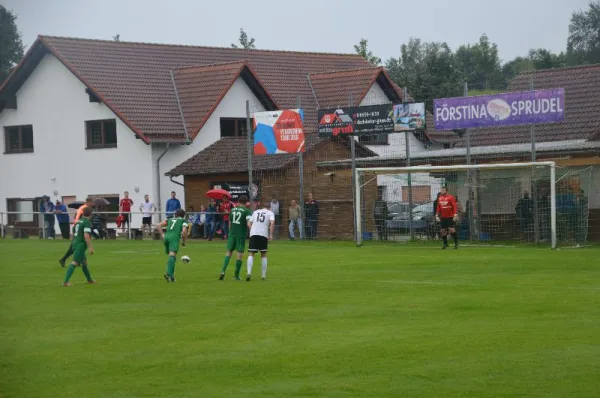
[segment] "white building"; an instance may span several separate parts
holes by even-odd
[[[338,84],[339,77],[362,94],[360,104],[373,104],[400,100],[401,93],[381,68],[374,68],[358,55],[324,54],[145,44],[40,36],[0,89],[0,144],[4,150],[0,157],[0,212],[37,212],[43,194],[67,203],[84,200],[88,196],[103,197],[116,204],[124,191],[129,191],[136,211],[145,193],[162,210],[172,190],[185,203],[182,181],[167,177],[163,174],[225,136],[246,135],[246,102],[250,102],[250,112],[297,107],[298,101],[305,110],[307,132],[315,131],[316,109],[326,103],[312,84],[313,75],[335,72],[333,76],[321,76],[321,83]],[[3,223],[35,228],[43,223],[39,214],[22,214],[2,219]],[[385,150],[403,151],[403,135],[395,134]],[[346,71],[358,71],[373,78],[367,80]],[[381,145],[367,145],[376,153],[383,153]],[[142,217],[134,216],[132,225],[139,225]],[[415,148],[423,145],[416,140],[411,145]],[[346,98],[345,90],[339,97]]]

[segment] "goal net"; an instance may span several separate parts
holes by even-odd
[[[447,166],[420,166],[392,168],[357,168],[355,178],[355,236],[358,246],[367,240],[388,241],[406,241],[412,239],[435,240],[440,238],[440,227],[435,218],[434,204],[441,187],[447,187],[449,193],[456,197],[458,205],[458,219],[456,229],[459,241],[473,241],[498,244],[513,244],[517,242],[548,245],[555,249],[558,241],[581,243],[586,241],[588,205],[581,182],[585,180],[581,175],[563,171],[557,176],[557,168],[554,162],[530,162]]]

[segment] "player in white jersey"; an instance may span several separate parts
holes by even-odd
[[[249,253],[247,260],[247,274],[246,281],[250,281],[254,257],[257,252],[261,252],[262,268],[262,280],[266,280],[267,264],[267,258],[268,242],[273,239],[274,226],[275,222],[275,214],[269,209],[270,205],[268,202],[264,207],[254,212],[248,224],[250,228]]]

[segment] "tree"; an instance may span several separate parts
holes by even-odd
[[[567,64],[574,65],[600,63],[600,0],[595,0],[589,2],[589,10],[585,11],[574,12],[571,17],[569,28],[569,34],[567,44]]]
[[[248,36],[244,30],[242,27],[240,30],[240,36],[238,40],[242,49],[255,49],[255,39],[251,37],[248,41]],[[231,46],[233,48],[241,48],[237,45],[232,43]]]
[[[469,86],[479,89],[497,89],[505,87],[505,81],[503,77],[497,45],[491,42],[485,33],[480,38],[478,43],[473,45],[463,45],[458,48],[456,52],[456,57],[459,68]]]
[[[19,62],[23,56],[24,52],[24,48],[22,42],[21,35],[18,30],[15,22],[17,18],[12,11],[7,10],[4,6],[0,4],[0,85],[8,75],[13,66]]]
[[[423,43],[420,39],[411,37],[408,43],[401,46],[401,53],[398,59],[392,58],[386,61],[386,66],[392,79],[401,87],[406,87],[410,95],[418,101],[424,101],[428,110],[432,110],[434,98],[450,97],[462,94],[462,77],[458,69],[455,56],[447,44],[435,42]]]
[[[531,49],[528,56],[533,66],[533,68],[537,70],[557,68],[566,66],[566,57],[565,53],[555,54],[548,50],[544,49]]]
[[[116,34],[118,35],[113,36],[113,40],[117,42],[120,42],[120,34]]]
[[[354,45],[355,51],[356,53],[366,59],[370,63],[377,66],[381,64],[381,58],[377,57],[378,56],[373,55],[372,51],[368,50],[368,41],[362,37],[358,45]]]

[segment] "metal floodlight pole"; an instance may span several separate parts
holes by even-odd
[[[557,240],[557,235],[556,226],[557,222],[556,217],[556,166],[554,162],[549,162],[551,163],[550,168],[550,203],[551,207],[550,211],[551,215],[551,246],[554,250],[556,248]]]
[[[357,179],[356,165],[355,146],[355,136],[350,136],[351,165],[353,192],[360,189],[359,184],[356,183]],[[355,195],[353,196],[354,216],[354,221],[355,241],[359,243],[359,239],[362,240],[362,235],[360,238],[358,235],[360,220],[356,218],[357,213],[356,210],[360,206],[360,202],[357,201],[357,196]],[[353,94],[350,90],[349,97],[349,106],[350,108],[354,106],[353,99]],[[351,109],[349,113],[352,113]]]
[[[408,172],[407,179],[408,196],[409,210],[409,216],[408,220],[409,232],[410,239],[414,238],[413,237],[413,212],[412,181],[412,175]],[[411,167],[410,144],[410,137],[411,131],[407,130],[405,133],[405,143],[406,159],[406,163],[407,167]],[[406,100],[408,96],[407,91],[407,87],[403,87],[403,102],[407,102]]]
[[[252,167],[252,146],[253,148],[252,141],[252,127],[250,119],[250,101],[246,99],[246,118],[247,140],[247,144],[248,166],[248,185],[249,199],[252,204],[253,200],[253,194],[252,190],[253,186]]]
[[[299,152],[298,155],[299,189],[301,211],[300,218],[303,219],[305,213],[304,184],[304,167],[303,152]],[[298,95],[297,100],[297,108],[300,109],[301,105],[301,99]],[[304,239],[304,233],[301,233],[299,238]],[[306,142],[305,147],[306,149]]]
[[[470,206],[467,206],[467,213],[469,221],[469,239],[473,240],[474,230],[475,232],[474,223],[474,213],[473,209],[475,204],[474,205],[473,188],[473,182],[472,173],[470,169],[467,172],[467,177],[468,193],[467,200]],[[466,148],[466,161],[467,165],[471,165],[471,145],[470,130],[465,128]],[[464,82],[464,96],[468,98],[468,82]]]
[[[535,243],[539,242],[540,236],[539,225],[538,192],[537,183],[535,175],[535,171],[536,170],[532,169],[531,180],[531,191],[532,189],[531,197],[533,201],[534,223],[534,241]],[[531,161],[534,162],[536,161],[536,135],[535,126],[533,123],[530,127],[531,135]],[[534,85],[533,74],[530,78],[530,90],[533,91],[534,89]]]

